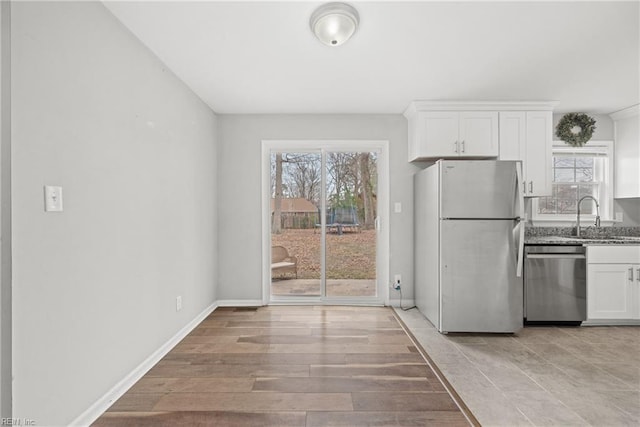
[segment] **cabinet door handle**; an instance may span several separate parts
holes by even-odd
[[[527,194],[526,185],[527,185],[526,182],[523,182],[523,194]]]
[[[639,283],[640,281],[640,269],[639,267],[636,271],[636,279]]]
[[[454,152],[457,153],[458,153],[458,141],[454,142],[453,147],[454,145]]]
[[[530,193],[533,193],[533,181],[530,181],[529,183],[529,187]]]
[[[464,139],[461,143],[462,150],[461,151],[463,154],[465,151],[465,142]]]
[[[633,281],[633,268],[629,268],[629,281]]]

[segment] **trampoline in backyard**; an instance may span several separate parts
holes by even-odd
[[[327,210],[326,221],[326,229],[328,233],[335,233],[340,235],[346,232],[360,232],[361,230],[356,207],[332,207]],[[321,224],[316,224],[316,230],[321,229]]]

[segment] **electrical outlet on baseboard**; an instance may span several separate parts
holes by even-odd
[[[181,296],[177,296],[176,299],[176,311],[180,311],[182,308],[182,298]]]

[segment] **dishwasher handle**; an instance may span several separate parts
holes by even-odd
[[[529,259],[586,259],[586,256],[583,254],[562,254],[555,253],[551,254],[528,254],[525,256]]]

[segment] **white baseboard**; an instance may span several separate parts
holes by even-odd
[[[636,326],[640,325],[640,320],[634,319],[599,319],[593,320],[582,321],[582,326]]]
[[[217,303],[214,303],[201,312],[198,316],[186,325],[124,378],[73,421],[69,424],[72,426],[88,426],[94,422],[99,417],[118,399],[156,364],[174,347],[200,323],[218,307]]]
[[[216,304],[220,307],[258,307],[264,305],[262,300],[218,300]]]

